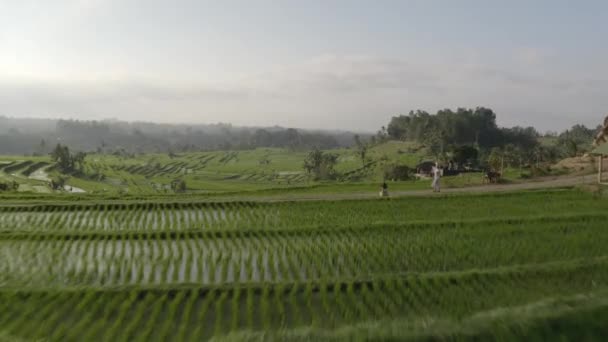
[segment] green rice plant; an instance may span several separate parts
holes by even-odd
[[[3,330],[10,332],[27,331],[28,327],[28,321],[39,315],[46,318],[50,314],[57,313],[57,307],[54,307],[55,299],[61,295],[55,294],[51,296],[47,296],[40,294],[31,294],[24,299],[29,300],[36,301],[40,300],[40,306],[35,306],[31,305],[27,306],[23,305],[23,311],[17,315],[12,311],[10,306],[5,307],[3,311],[4,314],[12,316],[13,319],[9,320],[8,323],[3,325]],[[51,316],[47,323],[55,323]],[[24,298],[20,295],[18,295],[19,299],[23,300]],[[3,317],[3,321],[6,321],[8,317]],[[43,310],[39,310],[41,306]]]
[[[205,334],[209,333],[208,329],[205,325],[206,322],[209,322],[209,317],[207,317],[208,312],[210,307],[214,302],[219,295],[217,294],[217,290],[212,288],[211,290],[204,294],[204,298],[201,304],[196,322],[195,328],[192,334],[192,340],[200,340],[204,338]]]
[[[115,341],[119,340],[120,336],[124,332],[120,327],[126,327],[128,317],[131,312],[133,307],[135,306],[139,296],[139,292],[133,291],[127,294],[128,298],[121,303],[117,311],[118,313],[113,323],[109,326],[104,334],[104,341]]]
[[[198,302],[198,290],[192,289],[187,292],[185,301],[184,308],[181,320],[182,324],[180,324],[177,330],[176,341],[188,341],[188,335],[191,325],[193,313],[197,302]]]
[[[263,286],[260,301],[260,306],[262,321],[262,327],[265,331],[271,329],[272,323],[271,315],[270,298],[270,288],[267,286]]]
[[[139,302],[137,302],[137,307],[134,311],[135,313],[131,319],[129,323],[124,329],[123,335],[121,335],[119,341],[125,342],[128,341],[133,341],[139,334],[140,325],[143,324],[144,316],[157,299],[155,294],[149,292],[137,293]]]
[[[214,314],[215,318],[214,322],[213,335],[216,336],[220,336],[224,334],[224,324],[225,326],[224,318],[225,314],[224,311],[225,303],[227,300],[230,293],[226,291],[222,291],[219,295],[217,300],[215,303],[215,310]]]
[[[98,310],[96,315],[97,319],[92,323],[82,335],[82,336],[88,340],[97,338],[104,327],[105,323],[112,314],[112,309],[117,305],[122,302],[123,299],[121,295],[114,296],[107,293],[97,297],[99,304],[96,308]],[[53,340],[62,340],[66,338],[66,336],[70,329],[71,324],[65,321],[65,317],[71,308],[71,305],[67,305],[66,312],[58,312],[58,315],[62,322],[59,329],[55,330],[50,338]]]
[[[570,296],[583,296],[608,289],[608,261],[606,257],[605,202],[590,200],[585,194],[567,191],[441,198],[440,217],[420,221],[437,199],[369,201],[254,203],[181,203],[175,200],[159,199],[137,202],[96,203],[70,202],[0,205],[0,331],[23,339],[77,340],[81,339],[132,340],[158,339],[197,340],[214,337],[263,336],[334,336],[332,331],[367,331],[377,336],[399,330],[398,337],[427,336],[433,329],[461,336],[451,328],[473,318],[479,323],[469,326],[471,336],[484,336],[489,319],[514,308]],[[500,326],[511,327],[515,322],[511,317]]]
[[[78,305],[76,306],[75,311],[85,312],[84,316],[79,320],[77,324],[71,327],[62,338],[69,340],[78,339],[78,335],[85,331],[88,326],[93,325],[97,315],[101,312],[102,307],[107,304],[103,301],[99,299],[99,293],[92,291],[90,291],[85,294],[85,298],[79,301]]]
[[[324,279],[322,279],[319,284],[319,293],[322,309],[322,315],[326,318],[322,325],[332,327],[335,325],[336,315],[334,312],[336,308],[332,308],[329,297],[328,288],[328,282]]]
[[[168,302],[168,297],[166,293],[160,293],[157,298],[154,302],[151,309],[150,314],[147,319],[142,328],[141,333],[138,337],[137,341],[147,341],[151,340],[153,334],[159,324],[160,317]]]
[[[170,340],[173,338],[174,326],[179,325],[180,319],[178,316],[178,310],[179,306],[184,304],[187,293],[186,291],[178,291],[175,297],[171,298],[170,292],[165,295],[170,301],[168,308],[168,312],[164,318],[163,317],[162,323],[159,329],[159,334],[160,340]]]
[[[304,295],[306,302],[305,301],[306,308],[311,318],[310,325],[314,327],[318,327],[321,323],[319,319],[319,317],[314,314],[314,308],[312,300],[313,294],[313,288],[312,283],[308,282],[305,287],[304,291]]]

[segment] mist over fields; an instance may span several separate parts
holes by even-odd
[[[289,147],[302,149],[315,147],[324,148],[346,147],[352,145],[355,133],[344,131],[291,129],[277,126],[269,127],[238,127],[227,123],[205,124],[163,124],[147,122],[129,122],[117,120],[88,121],[29,118],[10,118],[0,116],[0,154],[34,154],[43,155],[49,153],[56,144],[65,144],[76,150],[90,152],[108,152],[123,151],[131,153],[156,153],[240,149],[248,149],[258,147]],[[372,134],[358,133],[364,138]]]

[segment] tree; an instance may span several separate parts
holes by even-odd
[[[554,146],[545,146],[539,145],[533,152],[531,158],[530,158],[537,168],[540,167],[540,163],[552,163],[561,158],[562,157],[561,152],[559,148]]]
[[[501,129],[501,135],[502,135],[500,143],[501,146],[505,146],[512,145],[513,147],[517,147],[529,150],[536,148],[539,144],[538,137],[539,139],[540,135],[533,127],[527,127],[525,128],[517,126],[512,128],[505,128]]]
[[[295,150],[302,145],[302,137],[296,129],[290,128],[285,131],[286,141],[286,143],[287,147],[291,150]]]
[[[397,117],[393,117],[389,123],[387,128],[387,132],[390,138],[397,140],[408,140],[409,136],[408,135],[408,130],[410,126],[410,121],[412,120],[410,116],[401,115]]]
[[[52,190],[63,190],[65,186],[66,180],[66,178],[61,176],[57,176],[57,177],[52,178],[49,184]]]
[[[590,150],[595,136],[595,130],[590,129],[583,125],[574,125],[571,129],[567,130],[558,136],[557,144],[563,152],[566,157],[575,157],[580,154]]]
[[[39,146],[39,155],[45,155],[47,150],[47,144],[45,140],[46,139],[41,139]]]
[[[568,157],[576,157],[579,153],[580,150],[579,143],[574,139],[567,137],[560,141],[560,144]]]
[[[81,171],[83,167],[84,161],[87,153],[81,152],[77,152],[76,154],[72,154],[67,146],[62,146],[61,144],[57,144],[57,145],[51,154],[51,159],[56,162],[59,170],[63,173],[72,173],[76,171]]]
[[[376,133],[376,137],[378,142],[381,143],[389,139],[389,136],[387,128],[384,126],[382,126],[380,130]]]
[[[257,129],[251,138],[251,142],[254,147],[270,147],[272,143],[272,134],[266,130],[264,129]]]
[[[490,169],[490,171],[496,172],[500,172],[502,168],[503,162],[503,158],[502,151],[498,148],[493,148],[488,158],[488,159],[487,163]]]
[[[359,135],[355,135],[354,138],[355,143],[357,151],[357,154],[361,160],[363,165],[365,165],[366,157],[368,148],[366,144],[360,140],[360,139]]]
[[[182,193],[186,192],[187,188],[186,183],[183,179],[177,179],[171,182],[171,189],[176,193]]]
[[[316,148],[310,152],[305,159],[303,166],[307,173],[312,174],[316,180],[326,179],[331,179],[335,177],[335,172],[334,168],[337,161],[337,155],[326,153],[317,148]]]
[[[408,165],[391,164],[384,167],[384,179],[396,181],[402,181],[410,179],[413,171]]]
[[[72,172],[74,168],[73,160],[72,160],[68,146],[62,146],[61,144],[57,144],[51,155],[52,160],[57,163],[57,167],[59,168],[61,172],[65,173]]]
[[[77,153],[71,156],[73,161],[74,166],[76,169],[81,171],[82,170],[84,165],[84,161],[86,157],[86,153],[84,152],[77,152]]]
[[[264,156],[258,161],[259,163],[259,165],[264,166],[269,165],[271,162],[271,160],[269,159],[267,155],[265,156]]]
[[[429,131],[422,141],[428,148],[431,155],[437,159],[442,159],[443,155],[445,151],[444,148],[445,144],[443,135],[439,128],[436,128]]]
[[[19,187],[19,184],[15,181],[10,181],[8,182],[0,182],[0,191],[17,191]]]
[[[420,142],[429,144],[429,135],[434,135],[432,143],[441,154],[442,146],[453,145],[474,145],[481,148],[491,148],[501,144],[501,133],[497,126],[495,113],[490,109],[482,107],[471,109],[459,108],[455,111],[448,109],[440,110],[434,115],[422,110],[412,111],[407,115],[393,117],[385,131],[387,135],[394,139]]]
[[[460,165],[467,164],[475,164],[477,161],[479,155],[479,151],[474,147],[470,145],[466,145],[462,146],[455,147],[452,152],[453,154],[452,160]]]

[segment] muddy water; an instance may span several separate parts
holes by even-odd
[[[75,187],[71,185],[65,185],[64,188],[65,191],[73,193],[85,193],[87,192],[83,189],[76,187]]]
[[[47,166],[36,170],[29,175],[28,178],[42,181],[49,182],[51,181],[46,170],[46,169],[51,166]]]

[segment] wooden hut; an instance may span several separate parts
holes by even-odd
[[[604,164],[604,159],[608,154],[608,143],[607,143],[600,145],[594,149],[591,153],[593,155],[597,157],[598,161],[598,183],[608,185],[608,183],[604,182],[603,176]]]

